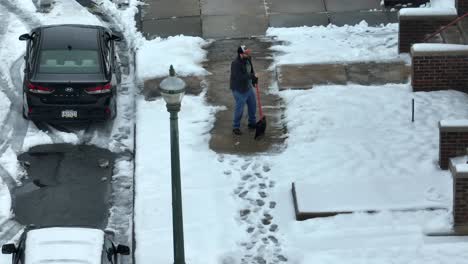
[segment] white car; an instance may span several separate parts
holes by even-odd
[[[121,245],[115,246],[111,239],[111,235],[98,229],[75,227],[50,227],[46,228],[28,228],[21,236],[17,245],[13,244],[4,244],[2,247],[2,254],[12,254],[12,264],[57,264],[61,263],[74,264],[84,263],[89,264],[118,264],[118,255],[130,255],[130,250],[128,246]]]

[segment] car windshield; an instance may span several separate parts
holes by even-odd
[[[99,56],[97,50],[66,49],[68,50],[42,50],[40,53],[38,71],[38,73],[53,74],[87,74],[100,73],[101,71]]]

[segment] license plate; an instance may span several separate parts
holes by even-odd
[[[77,112],[76,110],[63,110],[61,113],[61,117],[64,118],[76,118],[78,117]]]

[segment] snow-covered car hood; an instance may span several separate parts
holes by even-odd
[[[61,263],[61,261],[65,263],[79,263],[100,264],[104,239],[104,235],[103,231],[97,229],[83,228],[73,228],[55,227],[53,228],[45,228],[32,230],[27,233],[25,254],[26,258],[25,264],[32,264]]]

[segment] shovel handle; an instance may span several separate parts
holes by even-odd
[[[255,85],[256,91],[257,102],[259,111],[260,119],[264,118],[263,117],[262,105],[261,104],[260,93],[258,83]]]

